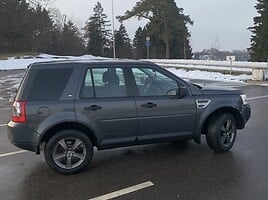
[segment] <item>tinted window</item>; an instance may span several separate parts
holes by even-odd
[[[32,83],[30,91],[28,98],[29,101],[46,101],[55,100],[59,99],[66,86],[67,83],[71,75],[72,71],[72,69],[41,69],[36,72],[36,75]]]
[[[122,97],[126,96],[126,90],[125,81],[123,73],[123,70],[120,68],[95,68],[91,69],[88,69],[85,78],[82,88],[81,95],[82,98],[90,98],[94,97],[94,93],[95,93],[95,97]],[[93,81],[92,79],[93,76]]]
[[[176,81],[162,73],[153,69],[147,68],[133,68],[132,70],[135,80],[139,93],[140,96],[166,96],[171,94],[174,95],[174,93],[169,92],[172,91],[178,91],[178,85]]]

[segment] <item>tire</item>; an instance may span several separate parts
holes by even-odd
[[[214,118],[213,120],[213,117],[211,121],[209,124],[208,131],[206,135],[206,137],[207,143],[210,148],[216,152],[220,153],[224,153],[229,151],[232,148],[236,138],[237,130],[237,125],[234,116],[228,113],[224,113],[226,114],[219,115]]]
[[[92,158],[93,154],[93,147],[92,143],[88,137],[82,132],[75,130],[64,130],[57,133],[52,137],[50,138],[45,147],[45,159],[48,165],[55,171],[60,174],[69,175],[81,172],[88,166]]]

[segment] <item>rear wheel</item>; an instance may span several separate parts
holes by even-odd
[[[57,172],[63,174],[68,175],[72,174],[77,173],[85,169],[89,164],[92,158],[93,154],[93,147],[92,143],[88,137],[83,133],[79,131],[73,130],[65,130],[58,133],[51,138],[47,143],[45,149],[45,157],[46,161],[51,168]]]
[[[226,113],[216,117],[210,122],[206,136],[206,139],[209,147],[215,151],[219,153],[223,153],[228,151],[232,148],[236,138],[237,130],[237,125],[234,116],[228,113]]]

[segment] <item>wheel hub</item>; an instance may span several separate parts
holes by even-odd
[[[66,155],[67,158],[72,158],[74,154],[74,151],[68,150],[70,151],[67,151],[65,155]]]
[[[58,141],[54,148],[53,153],[53,158],[55,163],[60,167],[66,169],[72,169],[77,167],[85,160],[86,156],[86,148],[84,144],[80,139],[76,138],[62,138],[62,139]]]

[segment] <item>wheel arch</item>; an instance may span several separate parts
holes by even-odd
[[[55,125],[51,127],[44,133],[42,135],[38,144],[37,150],[37,154],[41,153],[40,152],[40,147],[42,143],[46,143],[55,133],[60,131],[69,129],[74,130],[80,131],[87,135],[92,142],[93,146],[98,146],[98,140],[96,136],[92,130],[88,127],[80,123],[76,122],[64,122]]]
[[[240,129],[244,128],[244,125],[243,120],[239,111],[236,109],[232,107],[224,107],[216,110],[209,114],[205,120],[204,121],[201,127],[201,133],[205,135],[207,132],[209,124],[211,120],[212,119],[224,113],[229,113],[234,116],[234,117],[236,120],[237,128]]]

